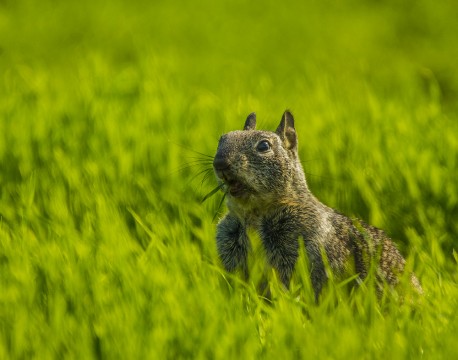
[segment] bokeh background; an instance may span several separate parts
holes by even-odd
[[[457,284],[458,188],[456,183],[458,154],[458,6],[456,1],[396,0],[304,1],[95,1],[2,1],[0,10],[0,358],[57,357],[111,358],[141,358],[324,357],[452,358],[457,353]],[[335,308],[332,291],[322,307],[315,307],[305,269],[291,293],[279,291],[272,305],[258,299],[255,281],[243,285],[220,270],[214,243],[215,222],[224,211],[218,193],[202,204],[200,200],[216,186],[210,169],[220,134],[242,127],[247,114],[257,111],[259,128],[274,130],[286,107],[295,114],[300,153],[311,190],[326,204],[386,230],[396,241],[428,293],[423,308],[414,313],[404,308],[381,312],[375,300],[366,294],[340,299]],[[253,263],[253,274],[262,273],[263,261]]]

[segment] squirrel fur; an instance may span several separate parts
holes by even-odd
[[[310,266],[310,274],[316,302],[328,278],[326,262],[336,277],[354,270],[361,281],[368,275],[371,260],[378,261],[376,274],[377,292],[382,292],[384,282],[390,286],[397,286],[405,266],[405,260],[392,241],[383,231],[358,220],[352,220],[320,202],[309,190],[298,152],[298,143],[293,116],[289,111],[285,111],[276,132],[256,130],[256,116],[253,112],[247,118],[243,130],[229,132],[220,138],[213,165],[218,182],[226,194],[228,211],[217,225],[216,241],[218,253],[224,267],[229,273],[241,269],[246,279],[248,275],[247,257],[250,251],[250,241],[247,234],[247,228],[253,228],[260,236],[269,265],[275,269],[282,283],[288,288],[298,258],[299,250],[299,238],[303,239]],[[411,274],[410,283],[421,294],[421,286],[415,275]]]

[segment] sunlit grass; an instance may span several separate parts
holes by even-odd
[[[119,1],[106,5],[96,2],[68,3],[17,1],[0,4],[0,358],[380,358],[453,358],[458,355],[457,284],[458,189],[456,182],[458,152],[456,42],[457,29],[453,2],[433,5],[421,0],[407,9],[389,1],[371,4],[356,0],[350,5],[302,3],[245,5],[241,3],[143,4],[138,7]],[[395,240],[422,283],[425,297],[404,301],[393,294],[378,302],[370,284],[351,290],[343,283],[331,282],[318,306],[314,304],[306,257],[302,253],[290,291],[285,291],[265,265],[259,241],[253,233],[255,252],[250,260],[252,276],[247,284],[236,275],[225,274],[218,261],[214,239],[216,221],[226,209],[218,207],[222,193],[201,201],[218,184],[206,173],[221,133],[241,128],[248,113],[257,111],[259,128],[274,130],[285,108],[294,111],[300,152],[312,192],[328,205],[386,230]],[[267,274],[271,299],[261,296],[258,286]]]

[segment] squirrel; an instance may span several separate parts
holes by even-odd
[[[372,259],[376,262],[376,294],[381,295],[385,283],[395,288],[405,267],[405,260],[391,239],[381,230],[358,220],[353,220],[320,202],[309,190],[304,172],[298,154],[298,141],[292,113],[286,110],[275,132],[256,130],[256,116],[253,112],[247,117],[243,130],[232,131],[221,136],[213,163],[213,167],[220,187],[226,194],[228,211],[217,224],[216,238],[217,252],[224,268],[230,273],[240,269],[248,280],[247,259],[251,247],[247,232],[248,227],[254,229],[260,236],[269,265],[275,269],[283,285],[288,289],[299,253],[299,238],[303,239],[310,266],[310,275],[316,303],[329,276],[327,268],[337,277],[352,271],[360,283],[367,277]],[[416,276],[412,272],[409,282],[418,293],[424,293]]]

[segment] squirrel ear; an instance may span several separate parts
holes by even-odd
[[[283,115],[280,123],[276,131],[276,133],[281,139],[285,145],[287,149],[293,149],[297,147],[297,139],[296,132],[294,126],[294,120],[293,116],[290,111],[286,110]]]
[[[244,130],[254,130],[256,127],[256,115],[253,111],[253,113],[249,114],[247,118],[244,126]]]

